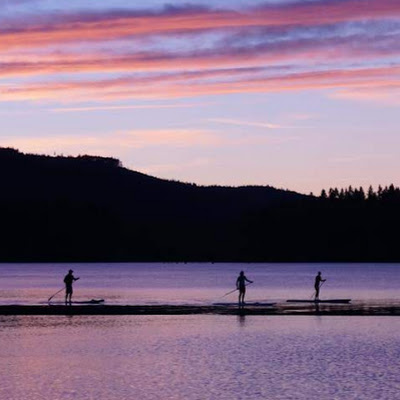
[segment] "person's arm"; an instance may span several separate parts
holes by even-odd
[[[252,283],[254,282],[250,280],[246,277],[245,276],[245,280],[250,283]]]
[[[239,276],[236,281],[236,288],[239,289],[240,281]]]
[[[80,279],[80,277],[75,278],[74,276],[73,280],[76,281]]]

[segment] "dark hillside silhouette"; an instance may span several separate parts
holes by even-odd
[[[70,157],[54,157],[24,154],[12,149],[0,149],[0,177],[1,181],[0,210],[2,221],[0,260],[191,260],[209,260],[230,259],[239,235],[239,222],[243,215],[282,202],[300,199],[302,195],[269,187],[205,187],[159,179],[123,168],[117,159],[90,156]]]
[[[235,188],[214,186],[207,187],[156,178],[123,168],[117,159],[91,156],[67,157],[54,157],[24,154],[12,149],[0,149],[0,216],[1,220],[0,243],[0,262],[13,261],[272,261],[400,261],[400,247],[397,242],[397,233],[400,222],[400,189],[392,185],[375,191],[371,188],[365,193],[362,188],[332,189],[324,190],[319,197],[301,195],[297,193],[273,188],[252,186]]]

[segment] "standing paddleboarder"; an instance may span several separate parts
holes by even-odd
[[[68,301],[71,306],[72,302],[72,298],[73,290],[72,286],[73,282],[81,278],[76,278],[73,276],[73,272],[74,272],[71,268],[68,273],[64,278],[65,288],[66,292],[65,293],[65,302],[66,306],[68,303]]]
[[[252,283],[254,282],[250,280],[244,275],[244,271],[241,271],[237,279],[236,284],[237,290],[239,290],[239,298],[238,296],[239,307],[245,305],[244,300],[246,292],[246,282]]]
[[[322,283],[326,281],[326,279],[322,279],[321,273],[320,270],[315,278],[315,282],[314,286],[315,290],[315,301],[318,301],[319,299],[319,294],[320,288],[322,284]]]

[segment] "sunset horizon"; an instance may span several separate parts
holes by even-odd
[[[393,400],[399,398],[400,248],[396,232],[400,224],[400,0],[0,0],[0,330],[2,370],[0,377],[0,398],[10,400],[56,399],[65,400],[290,400]]]
[[[400,68],[399,61],[400,3],[394,0],[228,1],[187,1],[181,4],[150,0],[145,5],[119,0],[105,4],[90,0],[75,1],[24,0],[16,2],[7,1],[0,4],[0,72],[0,114],[2,121],[0,146],[14,148],[26,153],[72,155],[87,154],[119,158],[126,168],[162,178],[205,185],[268,185],[307,194],[331,187],[399,185],[400,147],[398,107],[400,103],[399,78]]]

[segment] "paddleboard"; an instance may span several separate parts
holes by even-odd
[[[72,304],[100,304],[104,303],[105,300],[103,299],[90,299],[92,300],[84,301],[72,301]],[[58,302],[50,302],[50,304],[55,305],[65,305],[65,301],[61,302],[60,301]],[[69,305],[69,302],[68,303]]]
[[[252,306],[262,307],[273,306],[277,303],[271,303],[253,302],[247,302],[243,305],[246,306]],[[222,302],[218,303],[214,303],[211,305],[218,306],[238,306],[238,302]]]
[[[330,303],[345,304],[350,303],[351,299],[336,299],[318,300],[304,300],[290,299],[292,300],[287,300],[287,302],[296,303],[312,303],[316,304],[323,303]]]

